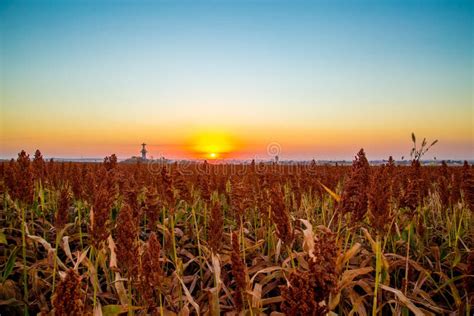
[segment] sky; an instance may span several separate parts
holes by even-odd
[[[103,157],[115,152],[121,159],[139,154],[142,141],[148,144],[149,156],[174,158],[265,159],[277,153],[281,159],[351,159],[362,146],[370,159],[409,157],[412,131],[419,139],[440,140],[424,158],[451,159],[474,159],[473,46],[473,1],[272,1],[268,0],[162,1],[21,1],[1,0],[0,5],[0,157],[11,158],[23,149],[30,153],[39,148],[45,157]]]

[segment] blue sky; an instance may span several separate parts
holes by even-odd
[[[0,64],[2,128],[2,156],[12,156],[23,146],[44,148],[56,156],[104,155],[115,149],[127,157],[144,138],[168,152],[186,156],[186,150],[176,150],[201,130],[230,134],[239,140],[241,156],[254,154],[271,141],[280,142],[290,158],[325,157],[350,157],[362,146],[376,157],[402,154],[409,149],[409,136],[412,130],[421,136],[440,139],[436,154],[442,157],[473,158],[473,1],[129,1],[7,1],[0,2]]]

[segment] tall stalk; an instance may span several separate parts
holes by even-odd
[[[60,237],[60,233],[56,228],[55,250],[53,258],[53,275],[52,288],[52,292],[54,292],[55,288],[56,275],[57,269],[57,260],[58,246]]]
[[[407,246],[406,257],[405,276],[404,292],[405,296],[407,293],[408,285],[408,281],[409,263],[410,246],[411,238],[411,230],[412,224],[411,221],[408,227]]]
[[[380,284],[381,263],[381,244],[379,235],[377,233],[376,238],[376,271],[375,276],[374,293],[372,315],[375,316],[377,315],[378,292],[379,282]]]
[[[198,227],[195,209],[194,207],[191,208],[192,212],[192,215],[194,223],[194,227],[195,227],[197,241],[198,251],[199,260],[202,260],[201,246],[200,239],[200,235]],[[204,278],[204,274],[203,269],[200,269],[201,286],[202,288]]]
[[[78,214],[78,223],[79,235],[81,250],[83,250],[83,241],[82,224],[82,205],[80,201],[79,201],[77,206]]]
[[[94,246],[92,246],[89,255],[90,253],[90,258],[89,258],[92,265],[94,266],[95,272],[95,274],[93,278],[93,308],[95,309],[97,302],[97,293],[98,287],[97,289],[98,277],[98,273],[97,268],[98,270],[97,257],[97,251]],[[94,271],[90,271],[93,272],[94,272]]]
[[[29,295],[28,288],[27,262],[26,257],[26,223],[25,219],[26,215],[26,207],[24,207],[20,206],[21,210],[21,226],[22,242],[22,246],[23,268],[23,284],[24,296],[25,308],[24,315],[28,315],[28,308],[27,304]]]
[[[175,214],[174,210],[169,212],[170,218],[170,222],[171,236],[173,255],[173,260],[175,267],[175,271],[178,275],[179,277],[182,272],[181,269],[182,268],[181,264],[179,264],[178,260],[177,251],[175,231]],[[178,286],[179,296],[182,297],[182,288]],[[182,306],[182,302],[183,301],[179,300],[179,309],[181,310]]]

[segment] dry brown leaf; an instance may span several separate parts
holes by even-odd
[[[222,282],[220,277],[221,273],[221,267],[218,255],[212,253],[211,257],[212,265],[212,271],[214,275],[215,284],[218,290],[220,288]]]
[[[347,251],[342,255],[337,258],[336,267],[337,271],[342,271],[344,265],[359,252],[361,248],[361,244],[360,243],[356,243]]]
[[[280,255],[281,251],[281,247],[282,243],[281,239],[278,239],[277,245],[275,251],[275,262],[278,262]]]
[[[58,256],[57,257],[56,251],[51,245],[51,244],[41,237],[37,236],[27,235],[27,237],[37,242],[38,242],[47,250],[49,259],[55,259],[57,263],[63,270],[67,270],[67,269],[66,265],[62,262]]]
[[[261,298],[262,294],[262,285],[258,283],[256,283],[253,290],[249,293],[252,295],[252,307],[255,308],[261,308],[262,306]]]
[[[364,304],[364,298],[357,293],[357,292],[352,289],[351,288],[348,292],[348,296],[350,300],[352,305],[352,309],[350,313],[349,312],[350,315],[356,312],[359,315],[364,316],[368,315]]]
[[[423,316],[424,314],[421,310],[412,303],[411,300],[406,297],[400,290],[381,284],[380,283],[380,288],[387,291],[391,292],[396,295],[397,299],[417,316]]]
[[[100,302],[97,301],[95,306],[93,310],[93,316],[100,316],[104,315],[102,313],[102,308]]]
[[[357,277],[371,272],[374,270],[372,267],[367,267],[363,268],[359,268],[357,269],[347,270],[345,271],[342,276],[339,284],[340,290],[344,289],[345,287]]]
[[[90,248],[89,248],[82,252],[75,252],[75,253],[77,260],[75,264],[74,269],[77,270],[79,265],[87,256],[88,252]]]
[[[113,269],[113,270],[117,269],[117,262],[116,253],[115,251],[116,247],[112,237],[112,235],[109,235],[107,239],[108,243],[108,246],[110,250],[110,260],[109,267]]]
[[[128,301],[127,292],[124,285],[123,279],[120,274],[119,272],[115,272],[115,277],[114,286],[116,290],[119,297],[120,303],[124,306],[128,304]]]
[[[257,275],[261,273],[268,273],[273,272],[279,270],[283,270],[285,269],[279,266],[271,266],[273,267],[268,267],[260,270],[256,272],[250,280],[250,282],[252,285]]]
[[[73,263],[75,266],[75,262],[72,256],[72,255],[69,244],[69,236],[65,236],[62,238],[62,242],[61,245],[63,249],[66,254],[66,255]]]
[[[281,296],[277,296],[275,297],[265,298],[261,299],[261,302],[262,306],[268,305],[270,304],[279,303],[283,301],[284,300]]]
[[[188,307],[189,306],[185,305],[178,314],[180,316],[189,316],[190,312]]]
[[[194,300],[191,294],[188,289],[185,285],[183,281],[176,272],[174,274],[181,284],[183,289],[184,290],[187,301],[193,306],[196,311],[197,315],[201,314],[200,313],[200,309],[199,306]]]
[[[315,247],[313,228],[310,222],[304,219],[300,219],[300,220],[306,227],[307,228],[303,230],[303,247],[304,251],[308,254],[310,258],[314,258],[314,245]]]

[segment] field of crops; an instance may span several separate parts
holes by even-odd
[[[391,159],[385,166],[370,166],[362,149],[350,166],[327,166],[314,163],[286,165],[273,163],[231,164],[196,163],[192,164],[118,163],[114,155],[105,158],[103,163],[63,163],[44,160],[38,150],[32,159],[23,151],[16,160],[1,164],[0,201],[0,315],[115,315],[122,313],[141,315],[221,315],[326,315],[449,314],[472,315],[474,300],[474,169],[466,163],[463,167],[423,166],[415,158],[410,166],[398,166]]]

